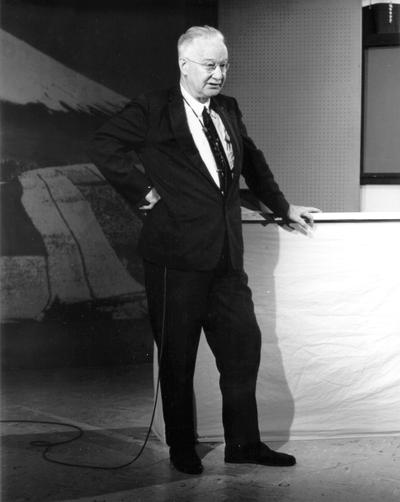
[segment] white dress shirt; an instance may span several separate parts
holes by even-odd
[[[189,128],[196,146],[204,163],[217,186],[220,187],[220,185],[216,162],[210,146],[202,127],[203,120],[202,117],[203,110],[206,105],[209,111],[224,149],[231,169],[233,168],[234,160],[234,156],[231,143],[230,138],[220,117],[214,110],[210,109],[210,99],[205,103],[201,103],[194,98],[181,86],[181,91],[184,98],[184,104]]]

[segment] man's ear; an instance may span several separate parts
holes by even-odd
[[[182,74],[187,75],[187,62],[185,58],[179,58],[178,61],[179,67]]]

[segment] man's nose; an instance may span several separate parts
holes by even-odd
[[[222,70],[220,65],[217,65],[215,69],[212,74],[213,77],[219,79],[224,78],[224,72]]]

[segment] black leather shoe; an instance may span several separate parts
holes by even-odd
[[[188,474],[202,474],[203,468],[201,461],[196,452],[195,448],[192,446],[186,446],[184,447],[181,446],[177,447],[170,447],[170,460],[173,466],[179,471]]]
[[[225,449],[225,462],[230,463],[248,463],[271,466],[292,466],[296,464],[296,460],[294,456],[272,450],[268,446],[261,442],[253,444],[245,445],[227,445]]]

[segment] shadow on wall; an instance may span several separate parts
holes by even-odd
[[[277,334],[277,299],[275,283],[275,271],[278,261],[280,251],[279,228],[274,224],[268,224],[268,231],[259,224],[244,224],[245,254],[245,268],[249,276],[249,283],[253,293],[253,299],[256,314],[262,333],[262,351],[257,390],[257,395],[260,429],[263,439],[285,442],[289,439],[291,426],[293,422],[295,410],[294,400],[287,381],[280,343]]]

